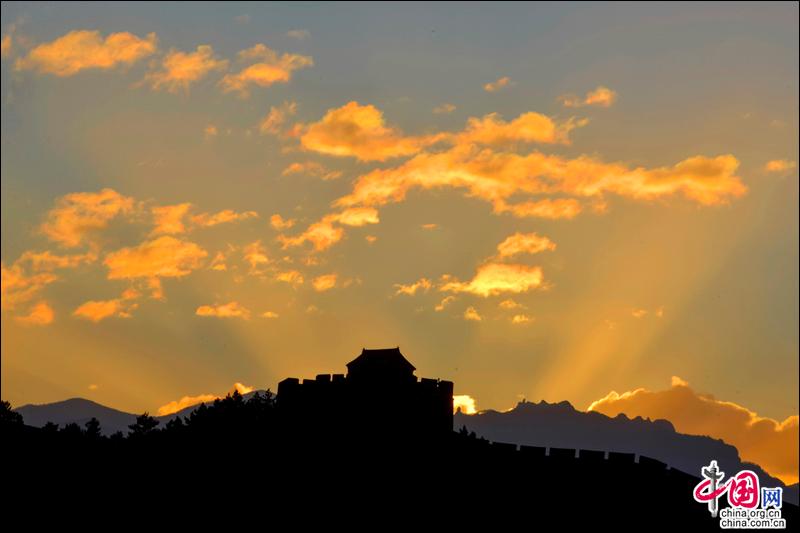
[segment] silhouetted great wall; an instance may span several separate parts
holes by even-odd
[[[719,519],[712,519],[705,505],[695,502],[691,494],[699,479],[652,459],[625,453],[525,446],[487,441],[465,431],[453,431],[453,382],[415,377],[413,367],[397,349],[365,350],[347,365],[348,374],[319,375],[312,379],[287,378],[279,383],[277,397],[256,395],[246,401],[238,393],[197,408],[187,417],[173,419],[160,431],[154,418],[142,414],[128,436],[101,437],[96,424],[61,428],[25,426],[3,411],[4,485],[15,489],[6,495],[13,508],[22,496],[36,498],[37,505],[60,507],[83,504],[87,499],[112,510],[146,493],[152,501],[168,501],[171,505],[196,506],[200,488],[215,487],[214,504],[224,509],[279,510],[285,506],[343,517],[342,511],[357,501],[365,513],[383,513],[384,522],[372,522],[385,528],[399,516],[446,518],[454,524],[490,520],[492,530],[523,526],[535,530],[613,529],[622,530],[719,530]],[[783,515],[790,527],[797,520],[797,507],[784,503]]]

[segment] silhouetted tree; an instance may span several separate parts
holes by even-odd
[[[3,426],[10,425],[16,425],[20,426],[24,425],[24,423],[22,415],[12,410],[10,402],[6,401],[2,401],[2,405],[0,407],[0,422]]]
[[[98,420],[93,416],[85,425],[85,432],[86,436],[90,439],[96,440],[101,438],[101,433],[100,424]]]
[[[42,428],[43,432],[47,434],[48,435],[53,435],[57,433],[59,429],[59,425],[52,422],[47,422]]]
[[[77,423],[68,423],[60,430],[60,434],[70,439],[75,440],[80,440],[83,436],[83,431]]]
[[[129,437],[133,437],[136,438],[151,434],[159,424],[160,422],[146,412],[136,418],[136,423],[129,425]]]

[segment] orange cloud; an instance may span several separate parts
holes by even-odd
[[[93,244],[97,232],[107,227],[110,221],[119,215],[132,213],[134,206],[134,200],[108,188],[96,193],[73,193],[64,196],[57,201],[56,206],[48,212],[45,222],[40,227],[40,231],[51,240],[67,247],[75,247],[86,243]]]
[[[747,189],[735,173],[740,163],[731,154],[710,158],[699,156],[691,157],[673,166],[650,169],[629,167],[620,163],[606,163],[585,155],[574,159],[534,152],[524,155],[508,152],[498,152],[470,144],[455,146],[449,150],[437,153],[421,153],[397,167],[374,170],[358,178],[351,193],[334,202],[338,206],[375,206],[402,201],[411,188],[436,189],[448,187],[465,189],[469,196],[483,199],[493,204],[495,212],[514,211],[517,216],[552,214],[552,208],[558,208],[561,216],[573,216],[579,208],[575,200],[551,200],[549,204],[526,203],[509,206],[506,200],[515,195],[542,195],[567,194],[582,197],[601,197],[608,192],[644,201],[679,194],[703,205],[723,204],[746,193]]]
[[[108,254],[103,262],[108,269],[108,279],[125,279],[171,277],[181,277],[200,267],[204,258],[209,254],[195,243],[180,240],[170,236],[162,236],[152,240],[146,241],[137,246],[124,248]]]
[[[199,45],[195,51],[190,53],[172,50],[162,59],[161,70],[147,73],[146,80],[154,90],[165,89],[169,92],[176,93],[181,91],[188,92],[190,85],[203,78],[212,71],[226,69],[228,64],[226,60],[216,58],[212,47],[208,45]]]
[[[534,267],[518,264],[488,263],[479,267],[476,274],[470,282],[451,281],[451,276],[446,276],[439,290],[446,292],[465,292],[484,297],[492,296],[504,293],[521,293],[542,287],[543,281],[543,275],[541,267]]]
[[[335,287],[337,282],[337,274],[333,273],[332,274],[322,275],[313,279],[312,282],[313,289],[319,292],[323,292],[331,289]]]
[[[287,283],[295,287],[304,284],[304,278],[302,274],[298,271],[294,270],[287,271],[278,273],[275,277],[276,280]]]
[[[250,319],[250,311],[238,302],[233,301],[226,304],[208,305],[199,306],[196,310],[196,315],[206,317],[233,318],[237,318]]]
[[[270,134],[271,135],[278,135],[286,123],[287,119],[295,114],[297,109],[297,104],[293,101],[284,101],[282,105],[278,106],[271,106],[268,114],[263,118],[259,124],[259,130],[262,135]]]
[[[279,230],[289,229],[297,222],[293,219],[285,219],[279,214],[273,214],[270,218],[270,224],[274,229]]]
[[[497,80],[493,82],[488,83],[484,85],[484,90],[487,92],[496,92],[500,90],[513,85],[513,83],[510,77],[502,77]]]
[[[454,413],[460,410],[465,414],[476,414],[477,412],[475,399],[468,395],[453,395],[453,405]]]
[[[532,319],[530,316],[523,314],[518,314],[513,316],[511,320],[512,324],[524,324],[528,323],[532,321]]]
[[[97,254],[90,252],[84,254],[68,255],[56,255],[48,251],[39,252],[29,251],[25,251],[16,262],[21,265],[27,265],[33,272],[48,271],[59,269],[74,268],[84,263],[88,264],[94,262],[97,258]]]
[[[334,222],[338,219],[338,215],[328,215],[321,220],[310,225],[304,233],[294,237],[287,237],[283,235],[278,236],[278,240],[282,243],[282,247],[285,249],[289,247],[300,246],[307,242],[311,243],[316,251],[323,251],[339,241],[344,237],[344,230],[340,227],[334,226]]]
[[[275,312],[271,311],[266,311],[260,314],[261,318],[265,318],[272,319],[279,318],[279,314]]]
[[[422,278],[417,281],[411,284],[406,285],[400,284],[396,284],[393,286],[397,289],[395,293],[397,295],[405,294],[406,295],[415,295],[419,291],[424,292],[428,292],[433,285],[429,279],[425,278]]]
[[[361,105],[357,102],[353,101],[339,108],[330,109],[320,121],[309,125],[301,138],[301,144],[305,149],[334,156],[352,156],[363,161],[382,161],[395,157],[411,155],[420,151],[423,147],[442,140],[442,136],[408,137],[396,128],[386,125],[381,111],[371,105]]]
[[[512,257],[516,255],[524,253],[529,254],[534,254],[546,251],[551,251],[556,249],[556,244],[546,237],[540,236],[534,232],[525,234],[518,232],[506,238],[497,247],[499,257],[503,258]]]
[[[16,70],[25,70],[29,69],[62,77],[71,76],[85,69],[111,69],[118,65],[129,65],[155,52],[157,47],[157,39],[155,34],[150,32],[144,40],[128,32],[111,33],[104,40],[99,31],[75,30],[53,41],[36,46],[23,58],[18,59],[15,65]]]
[[[30,311],[27,315],[15,317],[15,321],[24,325],[46,325],[52,323],[54,319],[54,312],[48,303],[42,300],[32,307]]]
[[[583,99],[572,94],[559,96],[559,99],[564,106],[573,108],[587,106],[609,107],[614,104],[617,98],[617,93],[609,88],[602,86],[598,86],[595,90],[588,92]]]
[[[96,323],[108,318],[114,317],[123,318],[131,318],[131,312],[137,308],[138,304],[132,303],[130,298],[119,298],[115,299],[102,301],[88,301],[82,304],[73,311],[73,316],[89,320]]]
[[[436,305],[434,309],[436,312],[440,312],[444,310],[446,306],[456,299],[456,297],[452,295],[448,296],[447,296],[441,300],[439,304]]]
[[[554,143],[569,144],[569,132],[573,129],[586,125],[589,121],[570,119],[558,124],[549,117],[535,112],[527,112],[509,122],[504,121],[498,113],[491,113],[481,118],[469,117],[465,130],[456,138],[462,143],[473,143],[489,145],[497,145],[521,142],[530,143]]]
[[[60,278],[54,274],[47,272],[32,274],[28,274],[20,264],[16,263],[8,267],[2,263],[2,275],[0,285],[1,289],[0,306],[4,311],[9,310],[13,310],[19,306],[24,304],[35,298],[46,286]]]
[[[310,161],[303,163],[299,162],[295,162],[286,167],[282,173],[283,176],[286,176],[296,174],[304,174],[319,177],[325,181],[336,179],[342,176],[342,172],[338,171],[329,171],[321,164],[317,162]]]
[[[519,308],[525,306],[523,306],[512,299],[507,299],[501,302],[500,302],[499,306],[503,309],[514,309]]]
[[[465,320],[474,321],[481,321],[482,318],[474,307],[470,306],[464,312],[463,316]]]
[[[347,209],[344,211],[335,215],[335,220],[341,224],[356,227],[360,227],[369,224],[375,224],[379,223],[378,211],[376,209],[369,207],[355,207]]]
[[[286,83],[290,81],[294,71],[300,69],[313,66],[313,57],[287,53],[279,55],[274,51],[262,44],[258,44],[253,47],[239,52],[239,60],[257,60],[261,61],[247,67],[235,74],[227,74],[220,83],[224,93],[236,92],[242,97],[249,96],[250,87],[254,85],[262,87],[268,87],[276,83]]]
[[[192,203],[184,203],[180,204],[165,206],[156,206],[151,208],[155,226],[150,235],[175,234],[180,234],[185,232],[186,228],[183,222],[184,217],[192,207]]]
[[[258,213],[254,211],[238,212],[228,209],[226,209],[213,214],[203,213],[192,216],[191,219],[192,223],[201,227],[211,227],[219,224],[250,219],[259,217]]]
[[[766,172],[775,173],[786,173],[796,168],[796,162],[789,160],[771,160],[766,163],[764,169]]]
[[[494,204],[494,212],[499,213],[509,212],[514,216],[518,218],[528,218],[530,217],[552,219],[563,219],[570,220],[577,216],[582,210],[581,203],[572,198],[563,198],[553,199],[545,198],[545,199],[534,201],[528,201],[510,205],[503,200],[497,200]]]
[[[157,416],[164,416],[176,413],[186,408],[203,403],[211,402],[222,397],[212,394],[202,394],[195,396],[184,396],[179,400],[170,402],[158,408],[157,412]],[[233,386],[229,392],[237,391],[243,395],[253,391],[255,389],[237,382]]]
[[[660,391],[651,391],[641,388],[621,394],[612,391],[606,397],[592,403],[587,410],[600,412],[612,417],[624,412],[629,417],[640,416],[655,419],[668,419],[680,433],[698,435],[706,435],[723,440],[737,448],[743,460],[758,464],[772,475],[789,484],[798,482],[798,448],[800,432],[797,415],[791,416],[782,421],[761,417],[754,412],[735,403],[718,400],[710,395],[700,394],[691,389],[685,381],[679,378],[673,378],[671,388]]]
[[[244,247],[243,251],[245,260],[250,266],[250,274],[262,274],[261,266],[269,263],[270,261],[263,246],[262,245],[260,239]]]

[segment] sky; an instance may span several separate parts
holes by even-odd
[[[679,4],[509,4],[187,3],[95,4],[2,3],[2,397],[17,406],[81,396],[128,412],[162,412],[235,389],[272,388],[284,377],[337,373],[363,348],[399,346],[421,376],[449,380],[480,409],[508,409],[521,400],[570,401],[575,407],[664,417],[688,431],[702,432],[719,410],[735,407],[735,417],[717,432],[747,447],[758,425],[787,459],[770,470],[797,479],[798,347],[798,9],[797,3]],[[683,422],[676,390],[709,407],[709,418]]]

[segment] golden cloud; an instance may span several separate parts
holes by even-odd
[[[307,242],[311,243],[316,251],[323,251],[339,241],[344,237],[344,230],[340,227],[334,226],[334,222],[338,220],[338,214],[325,216],[322,220],[312,224],[300,235],[293,237],[287,237],[283,235],[278,236],[278,239],[284,249],[289,247],[300,246]]]
[[[337,282],[337,274],[333,273],[331,274],[322,275],[317,277],[312,280],[312,285],[315,291],[322,292],[329,290],[335,287]]]
[[[470,306],[464,312],[463,316],[465,320],[474,321],[481,321],[482,318],[474,307]]]
[[[528,323],[532,321],[532,319],[530,316],[523,314],[518,314],[513,316],[511,320],[512,324],[524,324]]]
[[[222,397],[212,394],[202,394],[195,396],[184,396],[179,400],[170,402],[158,408],[157,412],[157,416],[164,416],[176,413],[186,408],[203,403],[211,402]],[[234,390],[243,395],[253,391],[255,389],[237,382],[233,386],[229,393],[233,393]]]
[[[279,318],[279,314],[275,312],[271,311],[266,311],[260,314],[261,318],[265,318],[272,319]]]
[[[766,172],[775,173],[785,173],[796,168],[796,162],[789,160],[771,160],[766,163],[764,169]]]
[[[49,251],[38,252],[30,251],[25,251],[16,262],[21,265],[27,265],[33,272],[48,271],[59,269],[74,268],[84,263],[88,264],[94,262],[97,258],[97,254],[91,251],[84,254],[68,255],[56,255]]]
[[[428,292],[433,285],[429,279],[425,278],[422,278],[417,281],[411,284],[406,285],[400,284],[395,284],[396,290],[395,294],[398,295],[404,294],[407,295],[415,295],[419,291],[424,292]]]
[[[573,159],[534,152],[524,155],[507,152],[499,152],[470,145],[455,145],[451,150],[437,153],[421,153],[396,168],[376,169],[358,178],[351,193],[337,200],[334,205],[347,207],[356,205],[375,206],[402,201],[410,188],[435,189],[449,187],[466,189],[467,195],[491,202],[496,212],[514,211],[517,216],[546,213],[552,215],[552,208],[556,206],[563,216],[573,216],[579,208],[574,199],[552,200],[550,204],[526,203],[509,206],[506,200],[515,195],[542,195],[565,194],[581,197],[602,197],[607,192],[644,201],[679,194],[703,205],[723,204],[746,193],[747,189],[735,173],[740,163],[731,154],[710,158],[702,156],[691,157],[672,166],[649,169],[628,167],[620,163],[606,163],[588,156]]]
[[[191,219],[192,223],[201,227],[211,227],[219,224],[240,221],[259,217],[258,213],[254,211],[236,212],[230,209],[226,209],[213,214],[203,213],[192,216]]]
[[[271,135],[278,135],[286,123],[288,118],[296,113],[297,105],[295,101],[284,101],[282,105],[278,106],[271,106],[268,114],[263,118],[259,124],[259,130],[262,135],[270,134]]]
[[[521,142],[528,143],[554,143],[569,144],[568,136],[571,130],[589,124],[587,119],[582,120],[570,119],[558,124],[549,117],[535,112],[527,112],[509,122],[504,121],[498,113],[491,113],[481,118],[469,117],[465,130],[456,137],[459,143],[473,143],[489,145],[497,145]]]
[[[718,400],[710,395],[700,394],[691,389],[685,381],[679,378],[673,378],[671,388],[660,391],[651,391],[641,388],[621,394],[612,391],[605,397],[592,403],[587,410],[600,412],[612,417],[622,413],[630,417],[640,416],[655,419],[668,419],[680,433],[698,435],[706,435],[723,440],[737,448],[743,460],[756,463],[772,475],[789,484],[798,482],[798,448],[800,432],[797,415],[791,416],[782,421],[761,417],[751,410],[731,402]]]
[[[33,306],[27,315],[15,317],[15,321],[24,325],[46,325],[52,323],[54,319],[54,314],[53,310],[47,302],[41,301]]]
[[[499,307],[503,309],[514,309],[522,307],[525,307],[520,304],[512,299],[507,299],[499,303]]]
[[[535,232],[525,234],[518,232],[506,238],[497,247],[499,257],[503,258],[512,257],[516,255],[524,253],[529,254],[534,254],[546,251],[551,251],[556,249],[556,244],[546,237],[540,236]]]
[[[379,223],[378,211],[374,208],[368,207],[353,207],[335,215],[336,221],[344,225],[356,227],[360,227],[369,224],[375,224]]]
[[[196,309],[196,315],[206,317],[233,318],[237,318],[250,319],[250,311],[240,303],[233,301],[226,304],[206,305],[201,306]]]
[[[510,205],[503,200],[497,200],[494,204],[494,213],[501,213],[509,212],[514,216],[518,218],[528,218],[530,217],[552,219],[563,219],[570,220],[577,216],[582,210],[580,202],[572,198],[559,198],[555,199],[545,198],[545,199],[534,201],[528,201]]]
[[[446,306],[453,302],[456,298],[455,296],[451,295],[447,296],[440,301],[440,303],[436,305],[434,309],[436,312],[440,312],[444,310]]]
[[[462,413],[470,415],[472,414],[476,414],[477,412],[475,399],[468,395],[453,395],[453,405],[454,413],[460,410]]]
[[[93,244],[97,232],[107,227],[110,221],[119,215],[132,213],[134,206],[134,199],[124,196],[111,189],[106,188],[97,193],[73,193],[64,196],[57,201],[56,206],[48,212],[45,222],[40,227],[40,231],[51,240],[67,247],[75,247],[85,243]]]
[[[154,278],[165,277],[181,277],[202,266],[202,260],[209,254],[195,243],[177,239],[170,236],[162,236],[152,240],[146,241],[137,246],[124,248],[108,254],[103,262],[108,269],[108,279],[117,279]]]
[[[470,282],[451,281],[451,276],[446,276],[443,284],[439,287],[439,291],[450,292],[465,292],[484,297],[492,296],[504,293],[521,293],[542,287],[543,277],[542,269],[537,266],[533,267],[519,264],[488,263],[479,267],[476,274]]]
[[[25,70],[30,69],[63,77],[71,76],[85,69],[111,69],[118,65],[129,65],[155,52],[157,47],[157,39],[155,33],[150,33],[143,39],[127,32],[111,33],[104,40],[99,31],[75,30],[51,42],[36,46],[23,58],[18,59],[15,65],[16,70]]]
[[[283,176],[298,174],[304,174],[319,177],[325,181],[336,179],[342,176],[342,171],[330,171],[318,162],[309,161],[303,163],[299,162],[295,162],[286,167],[282,173]]]
[[[250,87],[254,85],[262,87],[268,87],[276,83],[286,83],[290,81],[294,71],[300,69],[313,66],[313,57],[287,53],[279,55],[274,51],[262,44],[258,44],[253,47],[239,52],[239,60],[257,60],[261,61],[247,67],[235,74],[227,74],[220,82],[223,92],[236,92],[242,97],[249,96]]]
[[[295,287],[304,284],[304,277],[299,271],[293,270],[277,273],[275,279],[282,282],[288,283]]]
[[[279,214],[273,214],[270,218],[270,224],[274,229],[279,230],[289,229],[289,228],[293,227],[296,221],[293,219],[285,219]]]
[[[56,275],[49,272],[45,272],[34,274],[28,274],[20,264],[16,263],[8,267],[2,263],[2,274],[0,284],[1,289],[0,306],[3,310],[12,310],[19,306],[28,302],[33,299],[48,285],[59,279]]]
[[[199,45],[195,51],[190,53],[172,50],[164,57],[161,64],[162,70],[151,72],[146,75],[146,80],[154,90],[165,89],[169,92],[176,93],[182,90],[188,92],[190,85],[203,78],[212,71],[227,69],[228,61],[216,58],[212,47],[207,45]]]
[[[259,274],[263,273],[261,266],[269,263],[270,261],[263,246],[262,245],[260,239],[244,247],[243,251],[245,260],[250,266],[250,274]]]
[[[96,323],[110,317],[129,318],[132,316],[131,312],[137,308],[138,304],[132,302],[132,298],[120,298],[116,299],[101,301],[88,301],[82,304],[73,311],[73,316],[91,321]]]
[[[182,203],[178,204],[165,206],[156,206],[151,208],[151,212],[153,216],[155,228],[152,230],[151,235],[174,234],[180,234],[185,232],[186,228],[183,222],[184,217],[192,207],[192,203]]]
[[[507,87],[510,87],[513,83],[510,77],[501,77],[495,81],[488,83],[484,85],[484,90],[487,92],[496,92]]]
[[[352,156],[363,161],[383,161],[391,158],[415,154],[425,146],[435,143],[442,139],[442,135],[415,137],[404,136],[400,130],[386,125],[381,111],[372,105],[361,105],[357,102],[352,101],[340,108],[330,109],[320,121],[309,125],[301,137],[301,144],[305,149],[334,156]]]
[[[571,94],[559,96],[559,99],[564,106],[573,108],[587,106],[610,107],[617,100],[617,93],[609,88],[602,86],[598,86],[597,88],[589,92],[582,98],[576,96]]]

